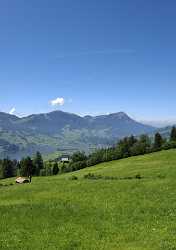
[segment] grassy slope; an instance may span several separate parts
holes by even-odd
[[[163,151],[150,154],[142,156],[138,156],[125,159],[98,164],[95,168],[95,166],[83,169],[79,171],[66,174],[59,177],[67,179],[72,175],[76,176],[80,178],[84,177],[84,175],[89,173],[93,173],[97,175],[108,176],[124,177],[135,176],[136,174],[140,174],[145,177],[152,177],[156,178],[158,176],[163,176],[172,177],[172,174],[176,174],[176,150],[171,150],[167,151]]]
[[[175,238],[176,228],[176,197],[175,193],[176,187],[176,150],[170,150],[139,157],[135,157],[103,164],[71,174],[67,174],[54,177],[48,177],[34,178],[32,185],[17,185],[0,187],[1,196],[0,201],[0,214],[1,218],[0,231],[0,249],[59,249],[63,250],[82,249],[88,250],[99,249],[107,250],[111,249],[118,250],[157,250],[161,249],[166,250],[172,250],[176,249],[176,242]],[[119,181],[115,180],[83,180],[84,173],[95,172],[98,174],[113,176],[132,176],[139,173],[148,178],[140,180],[123,180]],[[79,176],[79,181],[72,181],[67,178],[71,175],[75,175]],[[12,179],[1,181],[2,184],[12,182]],[[165,176],[165,178],[158,178],[158,175]]]

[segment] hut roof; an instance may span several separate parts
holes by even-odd
[[[29,179],[26,177],[20,177],[16,178],[16,183],[22,184],[23,183],[29,183]]]

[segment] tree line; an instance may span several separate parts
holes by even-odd
[[[18,176],[32,177],[33,176],[44,176],[55,175],[63,173],[75,171],[88,167],[93,166],[99,163],[111,161],[125,158],[133,156],[142,155],[162,150],[176,148],[176,127],[173,127],[170,134],[170,138],[168,139],[163,138],[161,134],[157,132],[154,136],[154,138],[151,138],[147,135],[142,135],[139,137],[132,136],[121,139],[117,144],[112,147],[105,148],[99,149],[88,155],[85,154],[85,152],[75,152],[71,157],[71,161],[68,163],[58,163],[56,160],[52,161],[44,162],[41,153],[37,152],[33,158],[29,157],[30,156],[23,158],[19,161],[15,160],[11,160],[7,158],[0,160],[0,178],[8,178]]]
[[[87,156],[84,152],[77,152],[72,155],[72,159],[70,163],[66,166],[65,167],[65,172],[69,172],[79,170],[83,168],[93,166],[99,163],[111,161],[125,158],[133,156],[142,155],[158,151],[172,149],[172,148],[176,148],[176,127],[173,127],[170,134],[170,138],[168,139],[163,138],[161,134],[158,131],[154,136],[154,138],[151,138],[147,135],[142,135],[139,137],[134,137],[133,135],[129,137],[126,137],[120,140],[115,146],[108,148],[99,149]]]
[[[34,158],[33,159],[30,157],[29,156],[21,159],[20,161],[15,160],[11,160],[8,158],[7,158],[0,160],[0,178],[8,178],[18,176],[22,176],[31,178],[33,176],[38,176],[43,175],[41,176],[49,175],[53,175],[58,174],[59,171],[58,164],[57,162],[49,163],[51,164],[44,163],[42,156],[40,152],[37,152]]]

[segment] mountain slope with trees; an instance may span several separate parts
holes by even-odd
[[[0,115],[0,157],[8,157],[19,158],[28,155],[33,155],[37,150],[45,154],[57,151],[63,151],[72,152],[76,150],[84,150],[87,152],[95,148],[100,147],[110,146],[119,139],[132,134],[137,135],[145,133],[151,133],[154,131],[153,127],[139,123],[130,118],[129,116],[122,112],[107,115],[95,116],[87,116],[83,117],[73,114],[60,111],[54,111],[54,112],[43,114],[36,114],[21,118],[1,112]]]
[[[70,162],[58,162],[58,158],[44,162],[41,153],[37,152],[34,158],[32,159],[28,156],[20,161],[14,160],[9,160],[9,158],[4,158],[6,159],[0,161],[0,178],[7,178],[15,176],[19,173],[23,176],[28,176],[31,181],[32,176],[40,176],[55,175],[65,173],[78,171],[78,170],[90,167],[100,163],[127,158],[135,156],[148,154],[159,151],[172,149],[176,149],[176,127],[173,127],[170,134],[170,138],[168,139],[163,138],[159,132],[155,133],[154,140],[153,140],[147,135],[142,135],[138,137],[131,136],[121,139],[117,144],[112,147],[98,149],[87,156],[84,151],[78,151],[73,153],[69,161]]]

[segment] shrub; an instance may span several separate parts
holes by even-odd
[[[85,177],[83,178],[88,179],[101,179],[104,178],[100,175],[95,175],[91,173],[89,173],[83,176]]]
[[[161,174],[160,175],[159,173],[157,177],[162,179],[166,178],[166,176]]]
[[[78,180],[78,177],[76,176],[72,176],[71,175],[70,180]]]
[[[137,179],[141,179],[142,178],[140,174],[136,174],[135,178]]]

